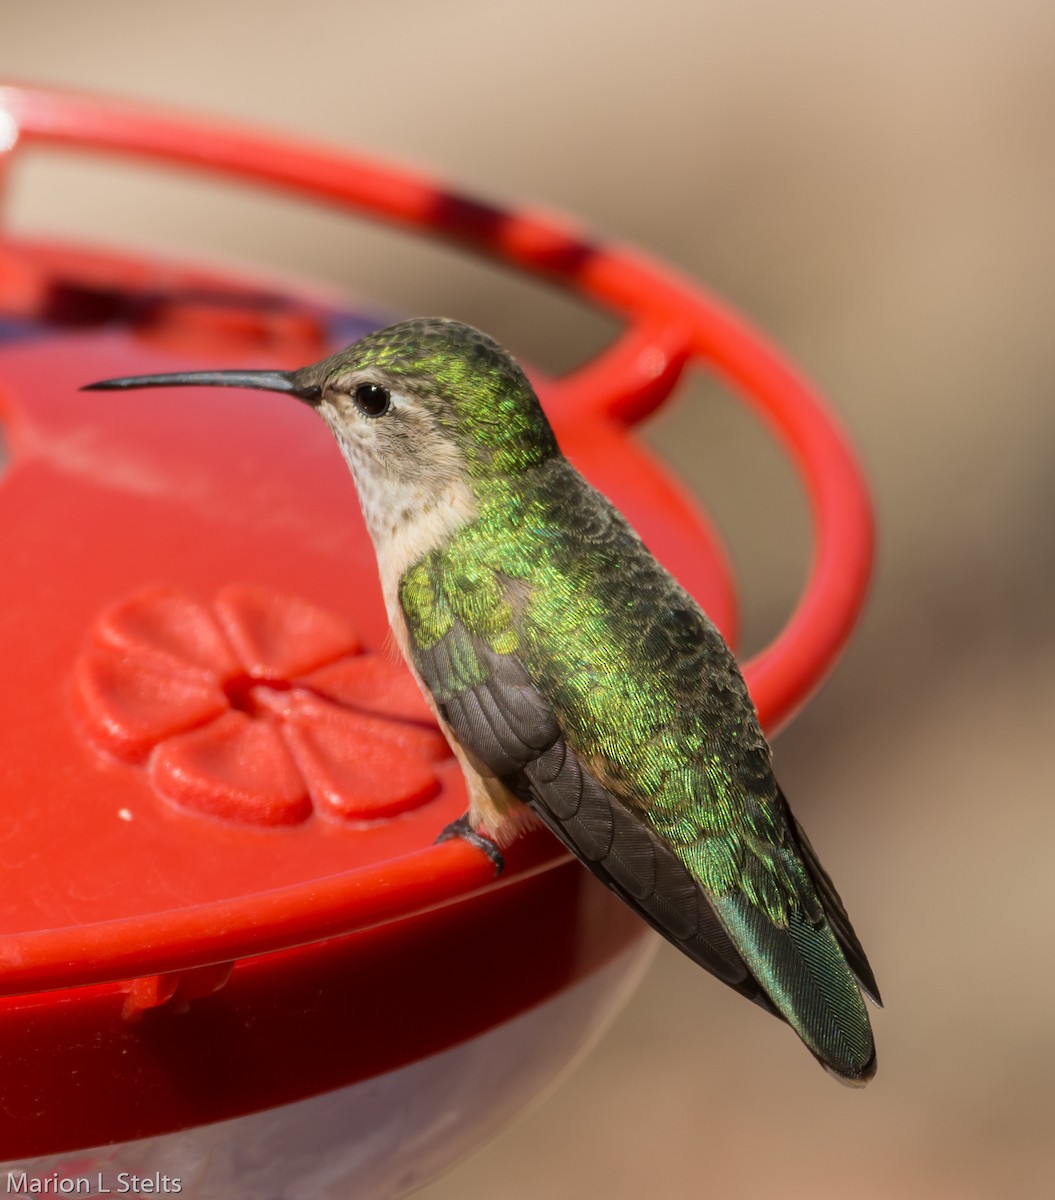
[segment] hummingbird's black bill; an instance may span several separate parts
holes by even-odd
[[[83,385],[80,390],[126,390],[159,387],[200,386],[233,387],[279,392],[292,395],[312,405],[316,404],[322,395],[319,385],[298,383],[295,372],[255,370],[222,370],[119,377]]]

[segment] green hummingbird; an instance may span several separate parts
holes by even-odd
[[[373,543],[391,629],[465,773],[469,812],[440,836],[457,833],[485,850],[501,870],[501,848],[534,822],[547,826],[592,872],[680,950],[737,991],[788,1022],[823,1066],[845,1083],[863,1085],[876,1071],[875,1048],[861,989],[880,1004],[873,973],[838,895],[773,777],[770,751],[734,655],[696,602],[653,558],[626,519],[565,460],[527,376],[512,356],[484,333],[447,319],[416,319],[375,332],[329,358],[293,371],[213,371],[121,378],[88,385],[92,389],[195,385],[247,387],[288,393],[314,407],[334,435],[354,478]]]

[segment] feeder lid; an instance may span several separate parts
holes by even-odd
[[[523,838],[506,853],[507,873],[496,884],[488,859],[459,840],[434,846],[436,835],[467,808],[463,778],[416,685],[390,646],[374,557],[345,464],[323,423],[306,407],[273,394],[216,389],[161,393],[81,393],[82,383],[121,374],[250,364],[286,368],[318,359],[385,322],[310,294],[144,260],[10,241],[0,244],[0,554],[5,580],[0,625],[0,729],[0,850],[6,874],[0,921],[0,1040],[8,1121],[0,1135],[0,1160],[164,1132],[311,1095],[438,1050],[570,984],[643,930],[612,896],[602,917],[580,892],[585,876],[544,832]],[[727,622],[731,615],[722,563],[690,507],[617,426],[574,429],[575,413],[565,406],[553,418],[582,449],[581,466],[598,465],[647,534],[651,531]],[[452,948],[496,929],[516,929],[520,969],[483,984]],[[376,1054],[326,1052],[347,1037],[348,1012],[369,1023]],[[217,1089],[215,1068],[246,1041],[257,1048],[239,1068]],[[220,988],[227,999],[188,1022],[180,1014]],[[402,996],[427,996],[414,1029],[408,1032]],[[353,989],[368,972],[370,1004]],[[232,1045],[229,1012],[238,1013],[240,1035]],[[495,915],[480,916],[477,892]]]

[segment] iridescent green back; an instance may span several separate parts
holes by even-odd
[[[655,561],[620,515],[558,455],[509,481],[492,480],[481,496],[479,518],[407,574],[401,594],[413,640],[424,648],[460,628],[470,636],[460,640],[456,688],[473,678],[472,641],[518,659],[555,717],[569,746],[597,780],[632,809],[692,873],[754,978],[821,1060],[846,1079],[864,1080],[874,1068],[874,1049],[862,997],[823,907],[771,770],[769,751],[738,668],[720,636],[689,596]],[[840,906],[846,948],[867,985],[875,989],[867,963]],[[439,702],[444,702],[444,679],[429,680]]]

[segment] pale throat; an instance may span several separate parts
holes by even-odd
[[[457,531],[476,518],[477,513],[475,496],[466,481],[448,480],[437,486],[423,486],[412,482],[384,488],[384,506],[363,505],[365,518],[374,543],[383,580],[393,572],[399,576],[430,552],[446,545]]]
[[[354,477],[365,522],[374,546],[385,600],[391,620],[398,609],[398,585],[405,572],[427,554],[444,546],[459,529],[477,518],[477,500],[468,482],[464,477],[447,475],[441,478],[426,470],[416,477],[381,478],[371,462],[361,463],[355,451],[342,442],[341,446]]]

